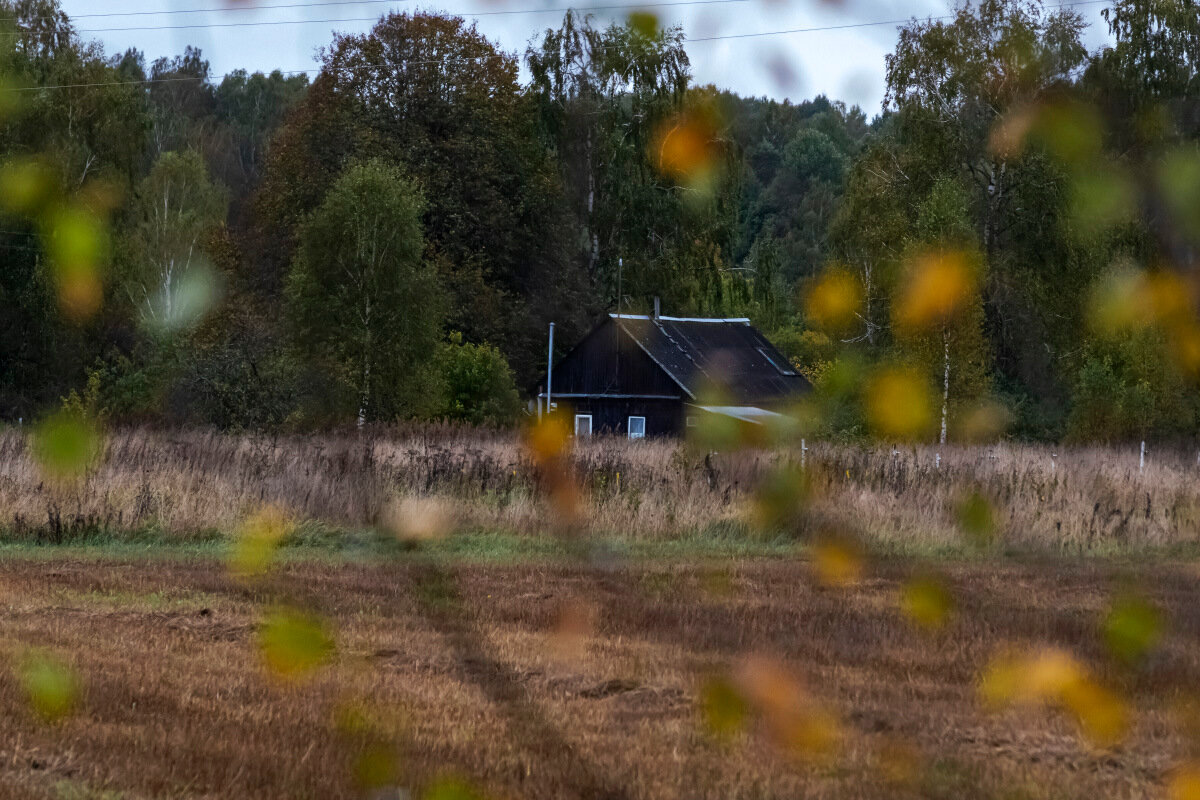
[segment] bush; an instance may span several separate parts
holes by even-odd
[[[461,333],[453,332],[442,347],[439,362],[445,401],[439,416],[478,425],[505,425],[513,423],[520,411],[520,400],[512,372],[506,360],[497,348],[484,344],[464,343]]]

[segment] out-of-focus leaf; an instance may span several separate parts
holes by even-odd
[[[43,420],[34,431],[33,448],[35,459],[45,474],[56,479],[68,479],[81,475],[93,465],[100,451],[101,437],[94,424],[83,415],[70,411],[61,411]]]
[[[1193,147],[1172,149],[1157,161],[1158,184],[1176,225],[1192,239],[1200,238],[1200,151]]]
[[[865,406],[869,425],[876,435],[887,440],[914,440],[931,430],[934,420],[934,407],[928,384],[913,370],[901,367],[888,367],[877,372],[869,381],[866,387]]]
[[[1084,232],[1094,232],[1105,227],[1129,221],[1133,218],[1135,206],[1135,191],[1127,175],[1113,165],[1104,166],[1098,165],[1090,169],[1080,171],[1073,175],[1071,182],[1071,208],[1073,221]]]
[[[794,464],[786,464],[774,468],[765,476],[756,493],[754,503],[754,520],[758,528],[765,531],[782,531],[794,526],[809,503],[812,487],[807,474]]]
[[[1200,763],[1187,763],[1177,768],[1169,777],[1167,783],[1167,800],[1200,800]]]
[[[1116,598],[1108,611],[1103,624],[1104,639],[1110,652],[1121,660],[1131,663],[1139,661],[1160,641],[1163,630],[1163,622],[1160,611],[1143,598],[1132,594],[1126,594]]]
[[[804,311],[807,321],[819,329],[833,333],[848,331],[855,321],[863,303],[863,292],[860,282],[847,270],[836,266],[825,271],[804,293]]]
[[[901,332],[915,332],[947,322],[963,308],[974,290],[975,279],[965,255],[958,251],[936,251],[922,254],[912,260],[908,277],[899,292],[893,310],[893,319]]]
[[[370,791],[396,785],[400,776],[398,758],[394,748],[383,742],[370,740],[354,760],[353,773],[355,782],[360,788]]]
[[[107,234],[104,223],[97,215],[80,206],[66,206],[46,215],[43,236],[54,272],[60,308],[66,316],[77,322],[87,320],[99,309],[103,299],[102,267],[107,256]]]
[[[659,21],[656,15],[650,12],[644,11],[634,11],[628,15],[628,24],[631,29],[641,36],[650,39],[656,38],[659,34]]]
[[[717,677],[707,681],[701,691],[701,708],[706,729],[713,734],[720,736],[731,736],[739,732],[744,728],[749,712],[746,700],[732,683],[723,678]]]
[[[230,569],[235,575],[245,578],[255,577],[262,574],[268,569],[278,547],[292,530],[292,523],[286,514],[280,509],[274,506],[266,506],[246,519],[242,525],[234,542],[230,560]]]
[[[826,534],[818,538],[811,546],[811,564],[817,581],[824,586],[833,587],[845,587],[858,581],[862,575],[864,558],[860,545],[845,535]]]
[[[0,167],[0,206],[7,212],[32,217],[38,214],[45,205],[58,194],[59,189],[53,172],[42,160],[34,158],[8,158]]]
[[[330,659],[334,651],[334,642],[326,621],[315,615],[287,607],[274,610],[267,617],[259,631],[259,648],[265,665],[272,674],[287,681],[293,681],[305,678]]]
[[[478,792],[466,781],[456,776],[446,776],[436,780],[425,793],[425,800],[483,800],[483,795]]]
[[[973,491],[962,500],[957,509],[958,522],[967,539],[976,547],[987,547],[994,541],[995,523],[991,505],[983,495],[977,491]]]
[[[943,580],[934,576],[928,575],[915,578],[907,582],[901,589],[900,606],[906,617],[914,624],[923,629],[932,630],[942,627],[950,616],[954,606],[953,596]]]
[[[33,711],[45,721],[56,721],[70,714],[77,704],[80,691],[80,681],[74,670],[60,658],[43,651],[30,651],[21,658],[18,667],[18,680]]]

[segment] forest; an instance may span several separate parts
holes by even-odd
[[[543,370],[548,322],[571,344],[607,311],[641,312],[659,298],[668,314],[750,316],[813,383],[824,409],[823,433],[852,439],[867,432],[871,403],[859,384],[895,364],[950,410],[949,438],[967,438],[981,408],[999,409],[1006,435],[1022,440],[1079,441],[1193,437],[1200,429],[1200,337],[1190,276],[1200,232],[1200,17],[1190,4],[1117,0],[1104,12],[1109,43],[1089,53],[1076,10],[1021,0],[982,0],[941,19],[902,25],[885,65],[887,89],[882,108],[865,110],[822,96],[797,102],[743,96],[693,82],[684,33],[644,13],[606,24],[571,11],[517,54],[503,51],[463,18],[424,12],[387,14],[367,33],[334,36],[315,74],[214,73],[198,48],[151,61],[141,52],[110,53],[81,37],[55,0],[0,1],[0,344],[0,422],[30,422],[65,407],[109,424],[197,425],[226,430],[300,430],[418,418],[504,426],[518,419]],[[937,314],[941,295],[952,297],[953,314]]]

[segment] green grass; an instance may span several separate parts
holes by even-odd
[[[731,526],[714,526],[668,538],[648,538],[621,532],[595,532],[584,538],[559,538],[547,532],[521,533],[500,530],[466,531],[415,547],[407,546],[375,529],[343,529],[312,522],[301,525],[288,537],[277,556],[284,561],[324,561],[344,563],[410,556],[471,563],[515,563],[571,559],[632,561],[793,558],[804,555],[805,545],[785,536],[765,537]],[[183,535],[148,527],[131,531],[92,531],[71,536],[61,543],[50,543],[0,529],[0,558],[49,559],[73,558],[119,560],[223,560],[228,554],[233,535],[212,529]],[[933,545],[886,542],[869,546],[872,558],[919,559],[949,561],[1021,560],[1025,558],[1081,557],[1123,561],[1200,560],[1200,543],[1177,544],[1160,548],[1124,548],[1113,546],[1088,550],[1063,549],[1036,551],[997,547],[980,550],[968,544]]]

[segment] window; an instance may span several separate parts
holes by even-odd
[[[644,416],[630,416],[628,419],[627,431],[628,430],[628,439],[640,439],[645,437],[645,425],[646,421]]]
[[[579,414],[575,415],[574,432],[577,437],[591,436],[592,432],[592,415]]]
[[[781,375],[788,376],[795,376],[796,372],[793,370],[780,365],[774,357],[768,352],[766,348],[758,347],[757,350]]]

